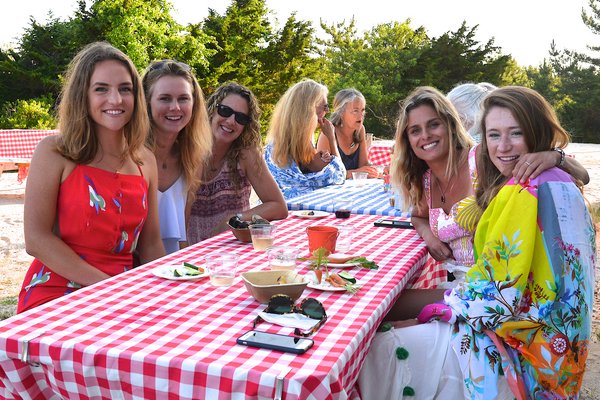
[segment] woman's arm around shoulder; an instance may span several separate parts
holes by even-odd
[[[282,193],[273,177],[267,167],[265,160],[256,149],[245,149],[241,151],[240,166],[246,175],[258,197],[259,197],[262,203],[243,213],[243,219],[248,219],[253,214],[258,214],[269,221],[283,219],[287,218],[288,214],[287,206]]]
[[[583,165],[573,158],[564,156],[558,151],[552,150],[550,151],[544,151],[533,153],[529,153],[522,156],[513,169],[513,175],[515,179],[521,183],[525,183],[529,179],[533,179],[546,170],[555,166],[560,168],[577,180],[581,181],[584,185],[588,184],[590,180],[588,172]]]
[[[24,212],[24,229],[26,250],[28,254],[38,259],[58,274],[83,286],[87,286],[107,278],[108,275],[87,263],[79,256],[60,238],[59,233],[55,231],[55,225],[58,221],[58,197],[61,184],[77,166],[61,155],[56,148],[58,140],[58,136],[50,136],[43,139],[37,146],[32,159],[27,179]]]
[[[157,200],[158,177],[155,156],[148,148],[144,147],[141,153],[142,166],[141,167],[148,185],[148,214],[140,235],[137,248],[141,264],[147,263],[165,255],[165,251],[160,234],[160,226],[158,212],[158,198]]]

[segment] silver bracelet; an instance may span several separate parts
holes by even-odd
[[[556,165],[557,167],[561,167],[564,165],[565,157],[565,153],[563,149],[561,148],[556,147],[551,149],[553,150],[551,151],[555,151],[559,153],[560,154],[560,158],[557,164]]]

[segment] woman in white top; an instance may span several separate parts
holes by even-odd
[[[188,199],[192,200],[199,183],[200,169],[202,162],[210,157],[212,138],[202,91],[189,66],[183,63],[172,60],[162,60],[151,63],[144,74],[143,83],[147,103],[147,107],[152,126],[146,144],[154,151],[158,169],[158,201],[161,235],[167,254],[174,252],[185,246],[187,242],[185,209]]]

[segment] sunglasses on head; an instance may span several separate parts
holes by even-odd
[[[321,302],[314,298],[307,298],[302,301],[299,306],[295,306],[293,299],[287,295],[279,294],[272,296],[264,312],[275,314],[299,313],[308,316],[309,318],[319,320],[319,323],[314,326],[309,332],[302,332],[299,328],[295,328],[294,334],[298,336],[309,336],[316,332],[325,322],[327,320],[327,316],[324,307]],[[264,321],[260,316],[257,316],[253,324],[253,330],[257,324]]]
[[[219,116],[226,118],[230,117],[231,115],[235,115],[235,120],[238,124],[242,125],[246,125],[251,122],[251,118],[247,114],[240,112],[235,111],[230,107],[225,105],[217,104],[216,109]]]

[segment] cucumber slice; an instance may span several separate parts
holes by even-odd
[[[350,283],[356,283],[356,278],[355,278],[351,275],[348,273],[344,271],[338,273],[339,276],[346,281],[347,281]]]

